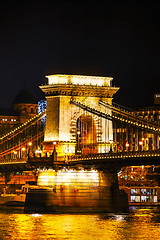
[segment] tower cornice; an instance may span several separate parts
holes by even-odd
[[[51,84],[53,85],[48,85],[40,86],[41,90],[44,92],[46,97],[53,96],[70,96],[95,97],[102,97],[106,98],[109,97],[113,97],[113,96],[119,89],[118,87],[102,86],[83,85],[64,84]]]

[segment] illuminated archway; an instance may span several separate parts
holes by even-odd
[[[76,148],[76,154],[83,154],[96,153],[98,152],[97,143],[97,139],[96,126],[93,117],[89,115],[82,115],[77,119],[76,128],[76,139],[77,143]]]

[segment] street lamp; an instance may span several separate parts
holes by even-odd
[[[126,146],[126,150],[127,152],[130,145],[128,142],[128,140],[125,145]]]
[[[24,152],[25,154],[26,148],[24,147],[22,147],[21,151],[22,149],[22,159],[24,156]]]
[[[32,149],[30,149],[32,145],[32,144],[31,140],[29,143],[28,141],[28,146],[27,153],[28,157],[30,154],[30,150]]]
[[[143,151],[143,141],[141,141],[143,140],[139,141],[139,145],[141,146],[141,151]]]
[[[78,137],[80,135],[80,131],[78,129],[77,133]]]
[[[32,146],[32,142],[28,142],[28,146]]]
[[[113,140],[109,140],[110,146],[110,152],[112,152],[113,148],[112,150]]]
[[[18,152],[15,150],[13,151],[14,157],[14,158],[18,158],[17,157]]]

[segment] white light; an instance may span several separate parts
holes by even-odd
[[[42,151],[40,150],[36,150],[35,153],[42,153]]]
[[[42,215],[43,214],[33,213],[35,214],[31,214],[30,216],[37,217],[41,217]]]
[[[66,75],[56,74],[54,75],[46,76],[48,79],[49,85],[56,84],[65,84],[82,85],[86,85],[103,86],[111,86],[111,85],[110,81],[114,79],[110,77],[104,77],[92,76],[74,75]]]

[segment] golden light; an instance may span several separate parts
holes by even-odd
[[[28,145],[31,146],[32,146],[32,142],[29,142]]]
[[[24,147],[22,147],[22,151],[25,151],[27,149]]]
[[[130,146],[128,142],[126,143],[126,147],[129,147]]]
[[[53,144],[56,145],[56,141],[54,141]]]
[[[51,170],[41,170],[38,175],[38,185],[45,186],[52,186],[56,185],[58,189],[61,185],[68,187],[74,187],[81,188],[89,186],[99,186],[99,174],[97,170],[89,170],[91,171],[83,170],[79,170],[69,169],[71,170],[64,169],[57,171],[53,170],[49,169]]]
[[[14,154],[16,155],[18,152],[17,151],[13,151]]]
[[[139,145],[143,145],[143,142],[141,141],[139,141]]]
[[[80,135],[80,131],[77,131],[77,135]]]

